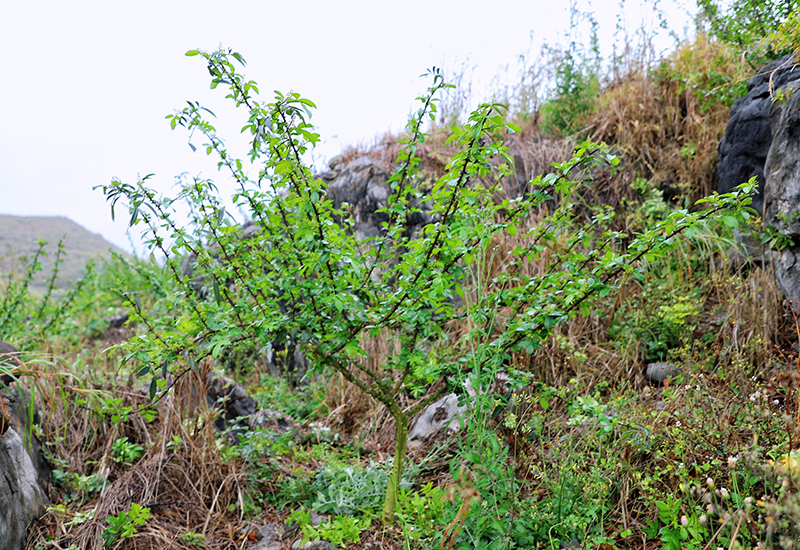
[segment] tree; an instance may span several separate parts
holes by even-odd
[[[203,149],[239,184],[232,201],[247,212],[258,229],[246,236],[225,210],[213,181],[196,178],[184,184],[176,199],[161,197],[146,185],[148,176],[132,185],[116,180],[102,188],[113,209],[121,198],[128,206],[131,226],[144,225],[150,247],[163,253],[177,289],[162,312],[144,311],[133,293],[128,295],[133,315],[148,327],[132,341],[128,357],[141,361],[140,375],[152,375],[151,395],[164,391],[167,371],[185,372],[206,355],[217,356],[241,341],[254,341],[267,350],[276,342],[301,346],[318,372],[331,368],[386,407],[397,425],[395,452],[382,518],[385,525],[393,521],[397,490],[403,472],[409,420],[473,369],[504,364],[513,350],[534,351],[557,324],[588,310],[589,298],[609,293],[618,274],[633,271],[640,259],[667,251],[677,235],[698,221],[725,211],[733,222],[748,215],[742,208],[750,198],[744,190],[707,200],[710,208],[695,214],[679,210],[649,232],[634,238],[606,229],[612,214],[608,208],[588,209],[579,192],[591,167],[614,165],[618,160],[603,147],[586,142],[577,148],[574,158],[530,183],[531,191],[522,197],[497,199],[497,182],[512,166],[502,137],[516,128],[504,120],[502,104],[481,104],[450,139],[459,146],[442,176],[429,186],[420,185],[418,147],[426,138],[422,124],[436,113],[436,93],[447,86],[438,70],[429,71],[433,80],[410,122],[390,185],[383,235],[361,242],[349,234],[356,220],[348,210],[334,208],[323,181],[314,178],[303,157],[319,139],[309,121],[314,104],[296,93],[276,93],[272,102],[259,103],[257,84],[238,73],[233,62],[245,65],[241,54],[222,50],[210,53],[194,50],[186,53],[206,59],[213,87],[227,86],[229,99],[249,113],[243,131],[250,134],[249,160],[258,164],[257,175],[248,175],[243,161],[231,155],[206,118],[210,112],[194,102],[169,118],[171,125],[204,135]],[[520,240],[506,271],[488,284],[488,292],[457,307],[471,273],[480,266],[495,237],[504,232]],[[364,362],[366,338],[381,334],[393,345],[386,364],[376,369]],[[196,256],[196,277],[207,282],[207,299],[192,291],[192,281],[180,273],[179,260],[189,254]],[[445,325],[468,314],[474,328],[463,342],[449,342]],[[432,220],[415,235],[407,235],[407,220],[426,203]],[[178,198],[190,206],[190,224],[183,226],[174,221]],[[552,251],[544,273],[530,274],[523,267]],[[533,223],[533,213],[553,207],[540,223]],[[431,351],[435,342],[446,342],[436,354]]]

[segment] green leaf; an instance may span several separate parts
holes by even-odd
[[[188,57],[195,56],[196,56],[200,54],[200,51],[198,50],[188,50],[185,54],[185,56],[190,56]]]

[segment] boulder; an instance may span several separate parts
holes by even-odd
[[[647,364],[645,373],[647,380],[654,385],[661,385],[668,379],[681,374],[682,371],[672,363],[664,362],[656,362]]]
[[[725,193],[756,175],[760,188],[753,201],[753,207],[761,214],[764,210],[764,189],[769,186],[768,180],[765,176],[765,165],[773,138],[774,127],[780,114],[780,102],[773,102],[776,90],[800,89],[800,67],[796,67],[792,56],[787,56],[762,67],[748,82],[748,94],[736,100],[732,107],[726,131],[718,147],[719,159],[717,171],[719,192]]]
[[[210,406],[218,409],[222,412],[215,422],[215,426],[221,431],[227,431],[235,443],[238,435],[249,429],[255,429],[269,427],[281,432],[294,428],[295,424],[291,418],[278,411],[270,409],[260,409],[256,400],[249,396],[242,385],[229,378],[212,372],[207,379],[207,401]]]
[[[328,186],[327,195],[333,202],[335,208],[341,209],[344,204],[350,205],[346,208],[352,213],[355,219],[354,234],[360,240],[381,235],[383,231],[382,224],[389,220],[388,214],[377,211],[387,206],[389,197],[392,192],[391,186],[387,182],[390,176],[389,170],[377,160],[368,156],[362,156],[344,164],[337,156],[330,162],[331,170],[318,175]],[[420,212],[413,213],[407,221],[406,235],[411,236],[423,225],[430,221],[423,204]]]
[[[408,436],[408,441],[424,441],[445,431],[450,432],[458,431],[461,426],[461,421],[468,409],[466,405],[458,406],[459,397],[455,393],[450,393],[425,408],[422,413],[416,420],[409,431]]]
[[[772,142],[765,164],[766,191],[765,200],[764,223],[788,238],[793,240],[795,245],[786,247],[773,253],[776,282],[783,294],[793,302],[795,311],[800,311],[800,89],[792,93],[788,92],[784,94],[785,99],[775,102],[780,115],[773,129]]]
[[[780,105],[780,116],[773,130],[772,142],[764,167],[766,182],[764,222],[788,237],[800,237],[800,88],[784,101],[775,102]]]
[[[40,443],[33,434],[33,427],[31,420],[37,425],[40,421],[38,410],[30,415],[31,395],[16,383],[13,388],[5,387],[0,392],[2,403],[0,411],[0,493],[0,546],[5,549],[14,550],[25,548],[28,525],[43,514],[50,503],[47,492],[51,471],[43,455]],[[0,361],[20,361],[15,348],[4,342],[0,342]]]

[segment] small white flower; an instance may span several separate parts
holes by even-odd
[[[727,462],[729,469],[735,469],[738,461],[738,457],[734,456],[730,456],[729,458],[728,456]]]
[[[713,479],[709,477],[708,479],[707,477],[706,483],[710,488],[714,488],[715,485]]]
[[[683,515],[681,518],[681,523],[683,526],[687,526],[688,524],[688,520],[687,516]]]
[[[721,488],[720,491],[720,495],[723,499],[727,499],[729,498],[729,494],[726,488]]]
[[[746,497],[743,502],[744,502],[745,507],[749,508],[752,507],[752,497]]]
[[[699,517],[698,519],[699,523],[704,524],[707,522],[707,516],[704,514],[700,516]]]

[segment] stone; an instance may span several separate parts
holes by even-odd
[[[127,322],[129,318],[129,313],[122,313],[110,317],[107,319],[109,326],[108,328],[114,329],[118,329],[123,327]]]
[[[764,213],[765,188],[769,187],[765,172],[765,165],[773,138],[773,128],[780,113],[780,106],[773,102],[775,90],[800,89],[800,68],[793,66],[794,58],[787,56],[761,67],[748,82],[748,94],[736,100],[732,107],[725,133],[718,146],[719,160],[717,171],[719,192],[725,193],[756,175],[759,185],[758,194],[754,197],[752,206],[760,213]]]
[[[458,406],[459,397],[456,394],[452,393],[444,396],[424,409],[422,413],[414,423],[408,434],[408,440],[411,442],[415,440],[425,440],[443,431],[454,432],[460,430],[460,424],[459,420],[467,411],[467,405]]]
[[[672,363],[664,362],[655,362],[647,365],[645,374],[648,380],[653,384],[660,385],[667,379],[679,374],[683,372]]]
[[[775,101],[779,107],[780,115],[774,126],[771,144],[764,168],[766,180],[764,223],[796,243],[779,251],[773,251],[772,256],[777,286],[792,303],[795,311],[800,311],[800,225],[800,88],[792,92],[785,92],[783,100]],[[800,87],[800,79],[794,84]]]
[[[0,478],[0,538],[3,542],[2,548],[10,550],[24,549],[27,537],[27,528],[30,523],[44,514],[50,502],[45,489],[40,480],[40,475],[30,455],[31,445],[26,443],[14,428],[8,428],[0,438],[0,470],[3,474]]]
[[[340,209],[346,204],[355,219],[354,235],[360,240],[381,235],[383,231],[382,223],[389,221],[388,214],[377,211],[387,206],[392,189],[387,182],[390,176],[389,169],[377,160],[367,156],[361,156],[343,165],[338,158],[331,161],[334,170],[317,175],[328,185],[327,197],[332,200],[335,208]],[[420,205],[421,212],[416,212],[409,217],[404,234],[410,237],[423,225],[431,221],[425,209],[425,205]]]
[[[335,546],[329,542],[325,541],[312,541],[307,543],[303,545],[300,544],[301,540],[296,540],[291,546],[292,549],[307,550],[336,550]]]
[[[780,118],[774,129],[772,142],[765,164],[766,184],[764,222],[786,236],[793,237],[800,237],[800,89],[793,93],[782,107]]]
[[[414,449],[418,446],[415,442],[428,440],[437,435],[443,433],[448,434],[460,431],[461,423],[466,421],[468,409],[466,405],[458,406],[459,396],[454,393],[449,393],[426,407],[413,423],[408,434],[409,447]],[[482,391],[508,395],[510,378],[507,374],[499,372],[493,383],[487,388],[481,388]],[[468,378],[464,383],[464,391],[470,397],[474,397],[477,392]]]
[[[40,422],[40,414],[36,410],[30,415],[31,395],[18,383],[11,388],[6,387],[0,393],[2,404],[0,413],[0,486],[0,547],[11,550],[21,549],[25,547],[28,525],[43,514],[50,503],[47,490],[52,471],[43,456],[41,444],[33,434],[31,418],[36,425]],[[2,341],[0,345],[0,359],[5,358],[21,365],[16,348]]]
[[[800,265],[798,265],[798,259],[800,259],[800,246],[791,246],[772,253],[776,285],[781,291],[792,303],[796,313],[800,313]]]
[[[260,409],[256,400],[248,395],[244,386],[227,377],[212,372],[207,379],[207,401],[210,406],[221,410],[222,414],[215,419],[215,426],[221,431],[228,431],[233,440],[237,440],[237,435],[249,429],[255,429],[269,427],[281,431],[292,429],[295,425],[291,418],[278,411],[270,409]]]

